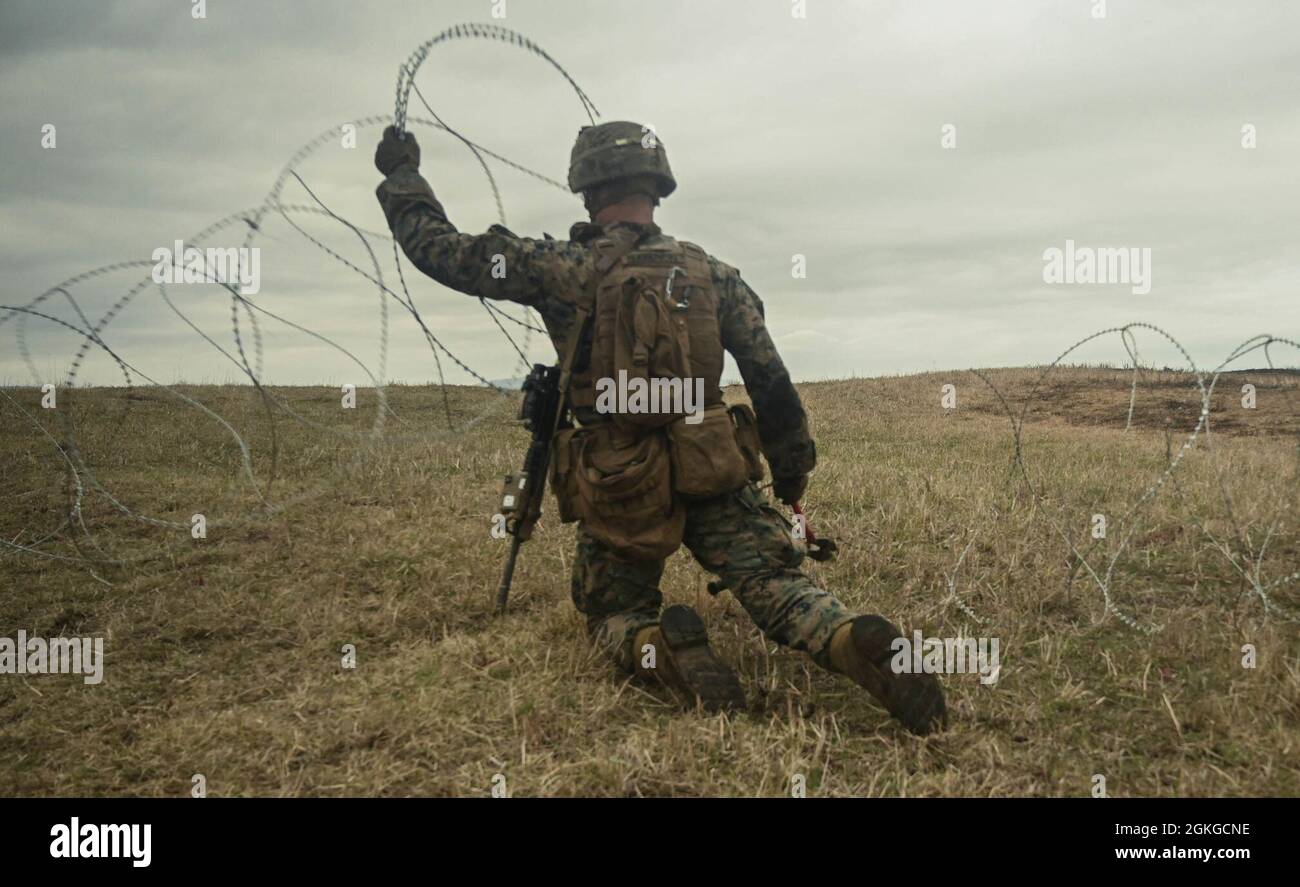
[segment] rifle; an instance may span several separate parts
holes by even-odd
[[[506,476],[502,497],[501,513],[506,517],[506,530],[513,538],[496,600],[497,614],[505,612],[517,556],[522,543],[529,539],[540,515],[554,435],[561,427],[569,427],[567,396],[572,369],[579,345],[587,331],[599,284],[609,270],[639,243],[644,234],[634,239],[625,239],[598,253],[584,301],[578,303],[562,362],[554,367],[535,363],[523,386],[524,397],[519,416],[532,435],[522,470]]]
[[[496,609],[499,614],[505,611],[517,557],[522,543],[529,539],[541,514],[552,440],[562,418],[559,414],[561,408],[560,367],[535,364],[523,384],[523,399],[518,417],[532,434],[521,471],[506,475],[502,491],[501,512],[506,519],[506,530],[512,541],[496,600]]]

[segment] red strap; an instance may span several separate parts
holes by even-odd
[[[810,544],[817,545],[817,540],[816,536],[809,525],[803,511],[800,503],[796,502],[791,506],[793,511],[798,517],[803,518],[803,524],[805,540]]]

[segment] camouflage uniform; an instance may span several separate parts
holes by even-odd
[[[587,244],[600,235],[633,238],[663,237],[657,226],[618,222],[604,227],[587,222],[573,224],[569,240],[521,238],[497,224],[481,235],[462,234],[452,225],[425,179],[406,165],[390,174],[376,192],[395,237],[414,266],[444,285],[467,294],[529,306],[541,316],[558,353],[563,353],[573,332],[574,296],[585,292],[595,269],[596,254]],[[756,486],[712,499],[688,502],[685,543],[700,564],[734,593],[762,631],[774,641],[810,653],[819,664],[826,665],[826,649],[834,630],[854,617],[841,603],[799,572],[804,553],[792,541],[786,522]],[[816,456],[803,407],[764,324],[763,305],[734,268],[709,257],[723,346],[736,361],[755,410],[764,453],[774,478],[806,475],[814,467]],[[632,643],[638,629],[657,622],[662,599],[658,588],[664,561],[626,561],[580,529],[571,593],[593,636],[626,669],[632,668]],[[578,421],[589,424],[598,418],[578,411]],[[491,273],[504,260],[505,276]]]

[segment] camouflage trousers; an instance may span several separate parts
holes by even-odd
[[[726,496],[688,503],[684,542],[702,568],[717,576],[735,596],[766,637],[782,645],[811,654],[817,663],[826,667],[829,642],[836,629],[854,617],[832,594],[817,586],[799,570],[804,553],[793,541],[785,521],[758,487],[749,486]],[[572,579],[572,596],[577,609],[587,617],[588,630],[599,647],[607,651],[624,670],[631,671],[635,662],[634,639],[639,629],[659,622],[662,597],[659,587],[665,560],[633,561],[620,558],[612,550],[580,529]]]

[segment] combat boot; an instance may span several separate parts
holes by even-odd
[[[940,683],[934,675],[925,673],[898,674],[890,667],[894,655],[893,642],[903,634],[899,629],[881,616],[863,615],[840,627],[833,636],[830,644],[829,659],[834,670],[846,675],[865,689],[911,732],[923,735],[946,724],[946,708]]]
[[[645,627],[636,633],[634,654],[638,676],[658,679],[687,704],[693,706],[697,701],[709,712],[741,710],[745,707],[745,697],[738,678],[734,671],[717,657],[709,647],[705,626],[697,613],[689,606],[675,605],[664,610],[659,624]],[[645,667],[642,652],[647,644],[654,647],[654,668]]]

